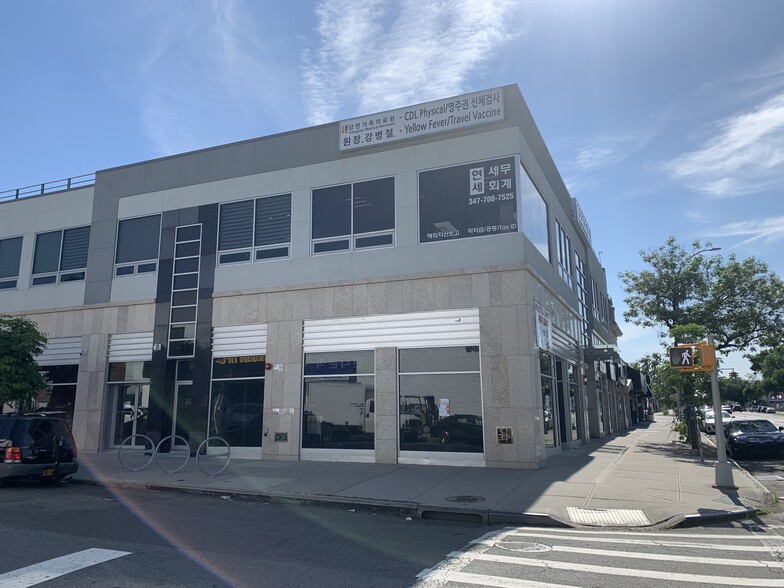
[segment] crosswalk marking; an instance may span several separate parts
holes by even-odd
[[[443,588],[459,585],[487,586],[493,588],[580,588],[586,584],[596,586],[600,576],[608,583],[617,583],[609,577],[634,579],[639,582],[654,582],[662,586],[677,586],[686,582],[699,585],[771,588],[784,588],[781,536],[764,532],[736,529],[737,533],[685,533],[627,532],[507,528],[502,531],[487,534],[474,540],[462,551],[450,553],[443,562],[418,574],[417,588]],[[734,550],[736,559],[699,556],[698,550],[710,549],[719,553]],[[634,545],[644,547],[635,551],[627,551],[623,546]],[[542,581],[546,577],[552,577],[554,582]],[[649,538],[632,539],[635,535]],[[659,536],[668,540],[656,540]]]
[[[591,542],[598,543],[652,546],[665,546],[673,547],[732,551],[740,549],[747,551],[768,552],[769,548],[760,546],[738,545],[722,545],[703,543],[705,544],[673,541],[640,540],[626,539],[613,539],[602,537],[590,538]],[[525,532],[514,532],[514,536],[519,537],[535,537],[553,539],[564,541],[585,541],[587,537],[574,537],[566,535],[562,536],[549,534]],[[759,537],[754,538],[759,541]]]
[[[130,555],[130,552],[93,548],[49,560],[0,575],[0,588],[27,588],[76,571],[124,556]]]
[[[629,559],[645,559],[653,561],[661,561],[704,564],[709,565],[722,565],[736,567],[757,567],[769,569],[776,568],[784,569],[784,563],[772,561],[747,560],[701,557],[697,557],[669,554],[659,554],[635,552],[636,553],[607,550],[572,547],[552,546],[551,550],[556,552],[573,553],[588,555],[600,555],[606,557],[615,557]],[[746,552],[746,546],[740,547]]]
[[[471,556],[472,562],[476,560],[552,569],[607,575],[628,576],[632,577],[695,583],[697,580],[695,574],[691,573],[663,572],[650,570],[626,568],[614,568],[603,566],[546,560],[537,560],[520,557],[515,557],[482,553],[476,553]],[[784,587],[784,579],[757,579],[722,576],[709,576],[701,575],[698,582],[718,585],[741,586],[758,586],[766,588]]]

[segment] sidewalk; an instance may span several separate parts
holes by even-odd
[[[306,461],[232,460],[228,468],[216,477],[203,474],[192,457],[185,469],[170,475],[153,463],[138,473],[124,469],[115,452],[80,455],[81,468],[74,478],[75,482],[100,484],[111,488],[142,488],[175,490],[290,502],[333,504],[341,507],[391,512],[412,517],[466,520],[491,524],[518,524],[570,526],[661,527],[702,524],[726,518],[744,518],[775,504],[772,495],[745,471],[733,466],[733,477],[738,490],[716,489],[713,461],[700,462],[698,452],[677,441],[677,434],[671,431],[672,418],[657,415],[657,422],[640,424],[636,429],[564,451],[550,460],[541,471],[439,466]]]

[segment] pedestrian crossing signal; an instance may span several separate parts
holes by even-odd
[[[685,368],[690,369],[694,368],[695,348],[694,346],[686,345],[669,347],[670,366],[676,368],[683,369]]]

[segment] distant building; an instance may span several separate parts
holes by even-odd
[[[146,435],[155,443],[169,435],[181,435],[195,450],[208,435],[225,438],[235,456],[287,460],[336,460],[538,468],[562,448],[629,427],[631,415],[626,369],[617,352],[618,329],[604,271],[592,247],[589,224],[576,200],[570,197],[516,85],[507,86],[344,121],[96,172],[78,181],[0,194],[0,309],[31,317],[49,336],[49,346],[38,360],[56,386],[39,403],[73,412],[73,428],[80,451],[93,452],[117,448],[129,435]]]

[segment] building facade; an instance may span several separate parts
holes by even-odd
[[[0,312],[31,317],[50,338],[39,364],[54,385],[39,397],[40,406],[70,412],[80,451],[109,451],[124,443],[178,435],[195,450],[208,437],[224,438],[238,457],[290,460],[337,460],[539,468],[560,449],[620,430],[630,425],[628,385],[616,345],[619,334],[604,271],[592,247],[589,225],[577,201],[570,197],[517,87],[507,86],[354,119],[102,171],[82,183],[23,197],[8,191],[0,204]]]

